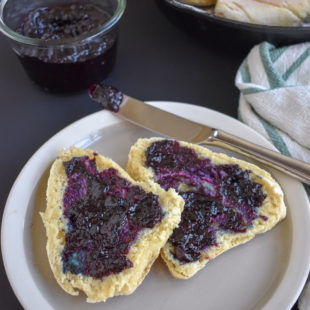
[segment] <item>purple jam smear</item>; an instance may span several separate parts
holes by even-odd
[[[133,185],[123,178],[119,176],[117,170],[112,167],[101,172],[97,171],[95,160],[86,156],[74,158],[64,164],[68,180],[68,184],[64,196],[64,216],[68,221],[68,229],[65,233],[65,245],[62,253],[63,271],[68,271],[74,274],[81,274],[99,279],[108,275],[118,273],[133,266],[132,262],[127,258],[131,245],[136,241],[141,231],[146,228],[152,228],[160,222],[164,216],[157,196],[151,193],[146,193],[141,187]]]
[[[99,83],[101,84],[94,84],[90,86],[89,91],[89,95],[92,100],[98,103],[104,108],[114,112],[118,112],[123,99],[123,93],[113,86],[106,85],[103,83]]]
[[[217,234],[225,231],[237,233],[245,232],[247,228],[251,226],[253,221],[259,217],[258,210],[266,197],[262,190],[262,185],[251,180],[251,171],[247,170],[243,171],[238,165],[215,165],[207,158],[199,158],[192,149],[181,146],[177,141],[163,140],[151,144],[146,153],[146,166],[152,168],[155,174],[155,180],[165,189],[173,188],[178,191],[185,201],[184,209],[179,227],[175,229],[169,239],[174,248],[172,255],[182,263],[186,263],[199,260],[201,256],[201,251],[217,244]],[[265,216],[260,218],[268,220]]]
[[[88,3],[75,3],[71,4],[63,4],[54,6],[37,8],[31,11],[22,22],[18,25],[17,32],[27,37],[41,39],[46,41],[51,40],[55,40],[73,38],[85,33],[87,33],[99,26],[107,22],[111,17],[110,15],[94,4]]]
[[[116,56],[117,34],[115,30],[99,36],[90,40],[79,41],[78,36],[86,34],[104,25],[113,17],[101,7],[90,3],[77,3],[63,4],[60,1],[58,5],[39,7],[29,12],[25,17],[18,25],[15,31],[20,34],[31,38],[43,40],[46,42],[60,40],[75,39],[74,43],[70,45],[51,46],[47,48],[39,48],[31,46],[21,46],[15,50],[20,60],[31,79],[44,89],[63,92],[75,91],[88,88],[91,84],[99,82],[106,78],[113,68]]]

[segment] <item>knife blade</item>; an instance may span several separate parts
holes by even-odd
[[[194,122],[162,110],[156,107],[154,107],[136,99],[123,95],[123,99],[118,111],[117,114],[127,120],[137,125],[171,138],[199,144],[209,137],[212,133],[212,128]]]
[[[218,129],[210,127],[204,124],[197,123],[150,105],[138,100],[123,94],[122,100],[117,113],[120,117],[137,125],[167,137],[192,143],[206,145],[213,144],[236,152],[245,155],[285,173],[305,183],[310,184],[310,164],[294,159],[251,142]]]
[[[203,145],[213,144],[236,152],[247,156],[274,168],[283,172],[305,183],[310,184],[310,164],[289,157],[228,133],[219,129],[212,128],[204,124],[197,123],[150,105],[126,95],[114,87],[101,83],[90,86],[89,93],[91,99],[98,103],[103,107],[115,112],[122,118],[135,124],[170,138]]]

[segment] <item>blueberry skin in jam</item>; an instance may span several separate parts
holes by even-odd
[[[266,221],[268,218],[258,216],[258,210],[266,197],[262,190],[262,185],[251,180],[251,171],[247,170],[243,171],[238,165],[215,165],[207,158],[199,158],[191,148],[181,146],[177,141],[167,140],[161,140],[150,145],[146,152],[146,160],[145,165],[153,169],[156,181],[165,189],[174,188],[183,197],[185,204],[179,227],[175,229],[169,239],[174,249],[172,255],[182,263],[197,262],[201,256],[201,251],[217,244],[217,234],[222,232],[243,233],[252,225],[253,221],[259,217]]]
[[[114,112],[118,112],[123,99],[123,93],[113,86],[107,85],[103,82],[100,83],[91,85],[88,92],[91,99],[100,105],[101,107]]]
[[[164,216],[157,196],[151,193],[146,193],[141,187],[133,185],[119,175],[116,169],[110,168],[99,172],[96,167],[95,160],[86,156],[72,159],[64,164],[68,181],[63,200],[64,210],[64,216],[68,222],[68,228],[65,234],[65,245],[62,253],[63,271],[68,271],[74,274],[81,274],[98,279],[113,274],[118,273],[133,266],[132,262],[127,258],[131,246],[138,238],[141,231],[146,228],[152,228],[160,222]]]
[[[31,79],[44,89],[62,92],[66,92],[75,91],[87,88],[93,83],[97,83],[105,79],[112,70],[115,62],[117,40],[115,29],[108,33],[97,38],[76,43],[64,47],[52,45],[48,47],[20,47],[18,50],[14,49]],[[86,34],[100,26],[104,25],[112,17],[108,13],[104,11],[99,7],[92,4],[74,3],[72,4],[61,4],[49,7],[41,7],[32,11],[21,21],[16,30],[18,33],[31,38],[44,40],[44,42],[78,38],[81,35]]]

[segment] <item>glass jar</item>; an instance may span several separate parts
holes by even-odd
[[[87,88],[92,84],[104,80],[111,71],[115,62],[117,39],[117,25],[125,10],[126,0],[21,0],[2,0],[0,6],[0,31],[9,38],[13,50],[20,60],[29,77],[38,85],[46,90],[52,91],[67,92],[81,90]]]

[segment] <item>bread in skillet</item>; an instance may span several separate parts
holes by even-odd
[[[303,23],[310,15],[310,0],[235,0],[217,0],[215,8],[215,14],[226,18],[238,21],[265,25],[288,26],[297,25]]]

